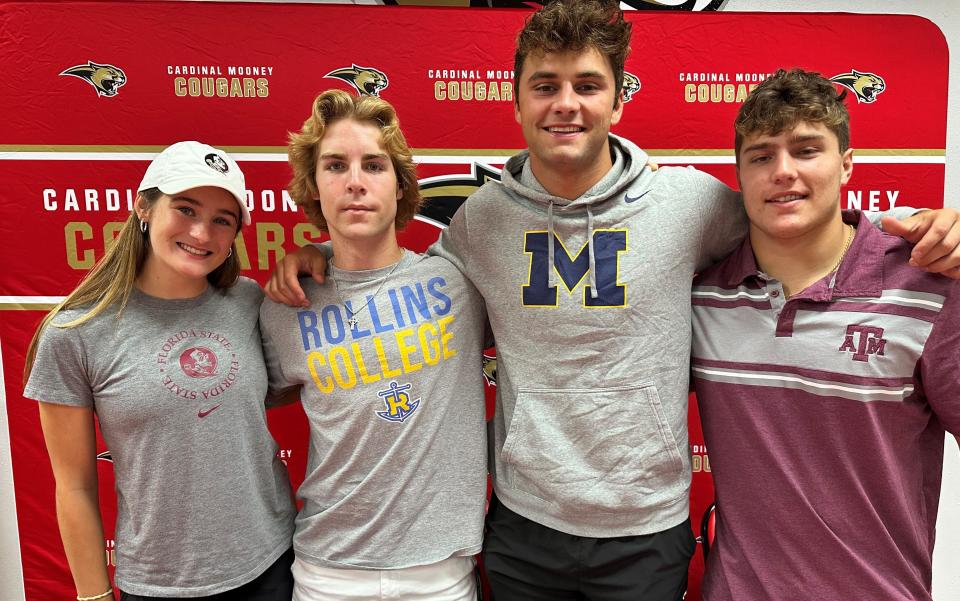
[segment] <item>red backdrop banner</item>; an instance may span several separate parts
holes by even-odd
[[[227,149],[244,167],[254,225],[243,230],[239,247],[245,274],[263,282],[278,257],[319,236],[283,192],[289,178],[284,146],[287,132],[299,129],[317,92],[333,87],[382,96],[395,105],[416,158],[428,208],[402,235],[404,245],[423,251],[470,192],[498,173],[505,159],[525,145],[513,115],[513,42],[528,11],[314,5],[78,1],[74,2],[10,2],[0,5],[0,62],[10,77],[0,79],[0,111],[6,117],[0,141],[1,310],[0,333],[26,594],[29,600],[68,598],[74,594],[55,520],[52,477],[39,427],[36,404],[21,397],[21,373],[26,345],[44,310],[70,290],[104,250],[127,215],[146,164],[164,145],[193,138]],[[747,93],[776,68],[798,66],[819,71],[848,89],[857,170],[842,194],[843,206],[883,210],[892,206],[939,207],[943,201],[948,47],[938,27],[923,19],[904,15],[683,13],[627,13],[635,28],[625,87],[630,99],[615,132],[636,141],[663,164],[694,164],[734,186],[732,119]],[[270,422],[296,486],[305,468],[307,428],[299,405],[270,411]],[[695,527],[713,495],[709,464],[694,404],[690,420],[694,475],[692,516]],[[101,494],[107,533],[104,559],[110,563],[115,505],[111,464],[101,461]],[[690,599],[698,599],[702,562],[698,556],[691,567]]]

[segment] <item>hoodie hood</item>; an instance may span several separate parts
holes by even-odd
[[[570,213],[581,211],[586,212],[586,221],[591,297],[596,298],[598,294],[596,284],[593,233],[593,208],[625,192],[627,187],[636,182],[646,168],[648,155],[629,140],[610,134],[608,138],[614,164],[606,175],[578,198],[570,200],[550,194],[531,172],[528,149],[508,159],[501,176],[501,182],[510,192],[535,203],[544,205],[547,210],[547,223],[548,265],[554,265],[555,251],[555,239],[553,217],[554,211]],[[556,286],[556,274],[554,268],[548,271],[548,282],[551,287]],[[641,184],[647,184],[646,178],[642,178]]]
[[[568,211],[597,205],[625,191],[628,186],[634,183],[646,168],[648,156],[642,149],[626,139],[611,134],[608,136],[614,164],[610,171],[598,182],[578,198],[571,200],[552,195],[535,178],[529,164],[529,150],[522,151],[508,160],[501,175],[501,183],[510,191],[522,197],[545,206],[554,205],[557,211]]]

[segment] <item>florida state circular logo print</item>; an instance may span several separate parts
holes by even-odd
[[[194,378],[204,378],[212,376],[216,374],[217,362],[217,357],[215,353],[206,347],[192,347],[185,350],[180,354],[179,361],[180,367],[187,376]]]

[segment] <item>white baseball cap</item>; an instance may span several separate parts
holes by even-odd
[[[237,201],[241,211],[243,224],[248,226],[252,220],[244,201],[246,188],[244,175],[235,161],[224,151],[196,141],[182,141],[167,147],[149,164],[137,192],[151,188],[157,188],[166,195],[174,195],[192,188],[204,186],[212,186],[221,188],[231,193]]]

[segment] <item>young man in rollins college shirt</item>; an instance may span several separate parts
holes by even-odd
[[[910,244],[876,230],[858,211],[840,211],[840,190],[853,173],[847,110],[832,83],[815,73],[796,70],[768,77],[747,99],[736,120],[737,171],[749,220],[749,237],[730,257],[697,277],[692,295],[694,333],[692,371],[716,485],[718,509],[717,538],[709,558],[704,585],[705,601],[866,599],[890,601],[930,601],[932,554],[940,489],[945,431],[960,433],[960,297],[959,283],[907,266]]]
[[[297,495],[305,502],[295,521],[294,601],[349,601],[388,600],[471,601],[475,600],[474,556],[481,548],[486,488],[485,407],[481,365],[486,320],[482,301],[474,288],[449,261],[406,251],[398,246],[396,233],[415,213],[421,199],[412,158],[393,107],[377,96],[355,97],[337,89],[319,94],[301,131],[291,136],[289,155],[294,174],[290,193],[316,226],[329,233],[336,253],[325,285],[305,282],[309,305],[300,309],[267,302],[260,308],[261,327],[271,390],[297,387],[311,428],[307,472]]]

